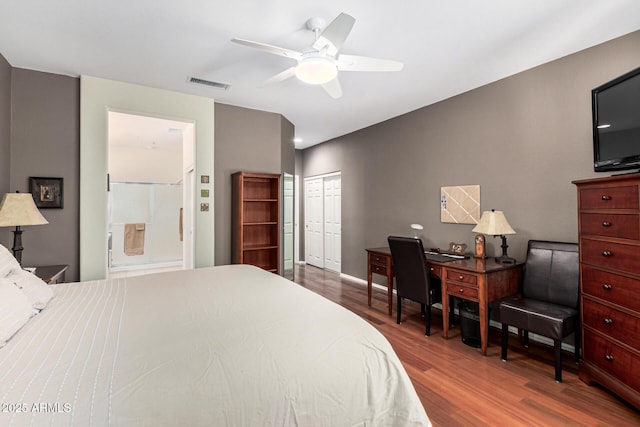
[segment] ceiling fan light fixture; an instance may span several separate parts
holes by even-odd
[[[329,58],[317,56],[318,57],[308,57],[299,62],[295,69],[295,74],[298,79],[306,83],[317,85],[326,83],[332,80],[337,76],[338,72],[335,62]]]

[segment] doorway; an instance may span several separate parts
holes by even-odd
[[[305,178],[305,260],[307,264],[337,272],[341,272],[341,173],[336,173],[324,176]]]
[[[108,277],[122,277],[194,267],[193,254],[194,195],[195,179],[193,151],[194,143],[192,123],[118,112],[109,111],[108,116],[108,243]]]

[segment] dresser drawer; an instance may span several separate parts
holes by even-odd
[[[630,185],[628,186],[622,186],[603,188],[586,188],[580,189],[580,209],[639,209],[638,185]]]
[[[632,353],[585,329],[584,332],[584,343],[583,347],[585,359],[593,363],[608,373],[614,376],[630,386],[636,389],[640,388],[640,359]]]
[[[604,214],[584,213],[580,215],[580,230],[581,234],[587,234],[611,237],[623,238],[636,240],[640,239],[640,219],[638,214]]]
[[[449,281],[453,281],[461,283],[468,285],[477,285],[477,277],[476,275],[457,270],[448,270],[447,268],[446,275],[446,279],[449,283]]]
[[[588,326],[622,342],[640,351],[640,319],[636,317],[603,305],[587,299],[583,299],[583,313],[584,325]]]
[[[640,246],[619,243],[615,243],[586,239],[581,239],[581,252],[582,262],[595,265],[622,270],[630,272],[636,272],[640,263]]]
[[[640,312],[640,280],[635,279],[610,273],[587,266],[582,266],[582,290],[583,294],[590,295],[636,311]]]
[[[461,297],[467,299],[474,300],[478,300],[478,287],[467,286],[453,283],[447,283],[447,294]]]

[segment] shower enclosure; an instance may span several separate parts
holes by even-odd
[[[115,182],[110,184],[109,201],[109,265],[111,271],[129,269],[133,266],[141,268],[182,267],[183,258],[181,217],[183,186],[179,184],[120,182]],[[128,239],[127,226],[142,236],[132,252],[132,239]]]

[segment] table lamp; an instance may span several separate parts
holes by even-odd
[[[492,235],[495,237],[500,236],[502,240],[502,255],[495,258],[496,262],[508,264],[512,264],[517,261],[513,258],[508,257],[507,252],[507,248],[508,248],[506,236],[508,234],[517,234],[510,225],[502,211],[496,211],[492,209],[491,211],[484,211],[477,225],[473,229],[472,231],[488,235]]]
[[[22,233],[21,226],[49,224],[48,222],[41,214],[37,208],[30,193],[17,193],[6,193],[3,197],[0,203],[0,227],[15,226],[13,246],[12,250],[15,258],[21,264],[22,252],[24,248],[22,246]]]

